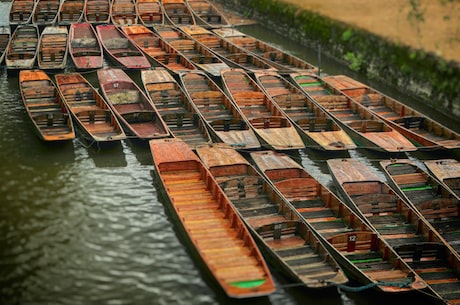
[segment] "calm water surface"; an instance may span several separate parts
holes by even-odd
[[[408,303],[429,304],[427,300],[412,296],[384,297],[371,292],[346,294],[335,291],[319,295],[291,286],[271,265],[278,287],[277,292],[267,298],[245,301],[237,301],[226,298],[214,285],[191,256],[176,231],[176,226],[165,212],[162,199],[157,197],[157,190],[151,174],[154,167],[148,146],[126,141],[115,147],[100,150],[77,139],[65,145],[45,145],[36,137],[23,107],[18,89],[18,78],[14,75],[8,75],[3,66],[0,71],[0,305],[21,304],[114,304],[191,304],[195,305],[226,304],[268,304],[277,305],[302,304],[343,305],[387,304],[391,302],[395,305]],[[298,157],[313,174],[325,183],[332,183],[323,162],[327,157],[300,150]],[[9,2],[0,2],[1,18],[6,19]],[[373,157],[357,152],[352,155],[371,164]]]

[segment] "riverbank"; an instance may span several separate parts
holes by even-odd
[[[340,19],[340,7],[335,7],[334,19],[318,12],[322,6],[333,12],[332,5],[325,6],[324,2],[328,4],[332,1],[338,5],[340,1],[336,0],[321,1],[277,0],[250,0],[246,1],[236,0],[214,0],[215,3],[224,8],[224,12],[232,12],[232,22],[236,24],[256,22],[304,46],[316,48],[321,44],[321,50],[324,55],[334,58],[369,79],[373,79],[392,86],[401,91],[414,96],[423,103],[423,108],[442,113],[457,122],[460,118],[460,64],[455,61],[450,61],[440,56],[434,52],[399,43],[355,24],[347,23]],[[356,11],[353,15],[356,21],[362,16],[362,23],[373,24],[368,22],[371,11],[365,11],[360,14]],[[382,29],[389,28],[395,23],[388,21],[382,24]],[[385,11],[380,14],[387,16]],[[405,35],[410,35],[409,29]],[[353,4],[356,0],[347,3]],[[398,21],[401,26],[402,22]]]

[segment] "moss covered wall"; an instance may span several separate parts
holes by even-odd
[[[216,0],[228,7],[229,6],[246,16],[254,19],[261,24],[305,46],[315,47],[320,43],[322,52],[339,60],[345,61],[350,68],[363,74],[367,77],[377,79],[393,85],[398,89],[403,88],[416,96],[430,108],[443,113],[455,120],[460,119],[460,63],[448,62],[432,54],[419,50],[410,49],[406,46],[398,45],[365,31],[350,27],[345,24],[309,11],[301,10],[297,7],[279,0]]]

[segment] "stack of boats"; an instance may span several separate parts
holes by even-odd
[[[400,157],[419,151],[460,151],[460,135],[418,111],[364,84],[342,75],[320,77],[315,66],[272,45],[238,31],[212,3],[204,0],[64,0],[13,0],[10,12],[10,26],[0,28],[0,58],[9,70],[19,70],[19,82],[23,103],[37,133],[44,142],[73,140],[78,129],[84,138],[99,143],[112,143],[129,138],[148,141],[162,193],[193,249],[212,276],[230,298],[264,297],[277,289],[265,259],[279,266],[294,283],[316,291],[336,287],[346,288],[349,282],[359,283],[353,289],[372,288],[385,293],[422,292],[442,304],[460,304],[460,165],[457,159],[437,159],[420,162]],[[306,148],[329,154],[327,166],[339,193],[335,194],[292,158],[292,152]],[[379,164],[380,176],[374,166],[344,156],[354,149],[367,149],[388,155]],[[99,89],[86,79],[83,71],[96,72]],[[56,72],[51,78],[44,70]]]

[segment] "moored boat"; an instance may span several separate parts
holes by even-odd
[[[321,289],[330,288],[345,284],[348,280],[339,266],[319,240],[311,228],[293,211],[293,207],[278,194],[273,188],[242,155],[232,148],[224,144],[216,145],[197,146],[197,153],[204,164],[209,170],[232,203],[241,218],[246,224],[268,258],[294,282],[311,289]]]
[[[111,20],[112,24],[119,26],[126,25],[137,24],[137,16],[135,2],[134,0],[111,0]]]
[[[51,70],[64,69],[67,63],[68,49],[68,31],[66,26],[46,26],[43,31],[41,35],[38,47],[38,68],[45,70]]]
[[[36,0],[32,14],[32,23],[38,26],[42,26],[53,25],[57,22],[58,15],[58,11],[60,6],[60,0]]]
[[[141,24],[147,27],[151,27],[160,25],[160,26],[164,24],[164,14],[162,5],[160,0],[136,0],[135,4],[136,8],[136,12],[139,20]]]
[[[222,28],[214,29],[213,32],[230,42],[253,53],[261,58],[270,62],[270,65],[276,67],[279,72],[285,74],[292,73],[298,71],[305,71],[307,70],[315,72],[319,69],[307,61],[282,50],[272,45],[254,37],[241,32],[232,27],[224,27]]]
[[[369,109],[401,134],[412,141],[419,149],[429,150],[440,149],[460,149],[460,134],[407,105],[345,75],[337,75],[333,76],[326,76],[322,79],[329,84]]]
[[[74,139],[75,135],[72,119],[55,86],[48,75],[43,70],[21,70],[19,73],[19,86],[24,106],[38,136],[42,140],[47,142],[62,141],[68,141]]]
[[[167,70],[160,68],[152,70],[141,70],[141,78],[144,88],[151,100],[154,104],[159,114],[163,119],[168,127],[173,137],[178,138],[187,143],[193,150],[198,145],[200,145],[212,142],[205,123],[196,111],[191,101],[182,88]]]
[[[155,174],[161,185],[160,191],[167,202],[167,207],[176,220],[190,245],[192,250],[206,267],[209,273],[227,295],[232,298],[249,298],[267,296],[275,291],[274,281],[268,268],[261,254],[250,233],[227,197],[223,192],[209,171],[185,142],[172,139],[157,139],[149,142],[155,168]]]
[[[70,25],[69,30],[69,53],[77,70],[85,70],[102,68],[103,64],[103,51],[102,46],[96,33],[91,24],[86,22],[84,23],[75,23]]]
[[[6,55],[7,50],[9,41],[11,37],[11,33],[10,26],[0,26],[0,64],[2,64],[4,59]]]
[[[58,12],[57,24],[61,25],[69,25],[74,23],[78,23],[82,22],[85,10],[86,0],[63,0],[60,5]]]
[[[150,68],[151,64],[142,52],[128,37],[120,28],[115,25],[110,24],[106,25],[96,25],[96,31],[102,45],[109,58],[123,69],[139,69]]]
[[[408,159],[394,159],[390,160],[381,160],[380,164],[389,180],[390,183],[406,201],[411,203],[418,212],[423,215],[451,246],[458,252],[460,251],[460,220],[459,209],[460,201],[453,192],[413,161]]]
[[[88,141],[98,143],[108,143],[125,139],[126,135],[113,111],[96,89],[79,73],[64,73],[55,75],[55,80],[63,101],[66,105],[73,117],[74,122],[79,126],[84,136]]]
[[[92,24],[107,24],[110,22],[111,10],[111,5],[110,0],[86,0],[85,13],[85,21]]]
[[[169,26],[155,27],[156,32],[165,40],[173,51],[183,54],[188,59],[197,67],[215,77],[220,77],[221,71],[230,67],[212,52],[208,49],[201,46],[196,42],[190,38],[181,34],[177,29]]]
[[[424,165],[426,166],[428,171],[437,179],[450,189],[452,192],[456,194],[457,198],[460,198],[460,162],[454,159],[442,159],[438,160],[430,160],[424,161]]]
[[[231,67],[244,69],[250,73],[262,70],[276,70],[276,67],[270,65],[270,63],[256,56],[252,53],[224,39],[210,31],[200,26],[195,25],[191,26],[181,26],[180,28],[179,36],[186,35],[191,39],[198,42],[202,47],[206,48],[211,52],[215,54]]]
[[[106,68],[97,70],[97,75],[102,93],[106,100],[118,117],[128,135],[143,140],[168,137],[170,135],[167,127],[154,105],[150,101],[143,91],[122,69],[110,68]]]
[[[222,83],[232,100],[247,120],[254,131],[262,141],[262,144],[274,150],[292,150],[305,148],[303,141],[296,129],[282,111],[248,74],[243,69],[228,69],[221,72]]]
[[[261,71],[254,74],[256,80],[270,97],[276,102],[297,129],[300,134],[309,148],[333,152],[345,152],[351,149],[355,149],[356,145],[348,135],[329,115],[325,110],[309,99],[305,93],[275,71]]]
[[[13,33],[7,48],[5,59],[5,62],[7,69],[14,70],[33,69],[35,64],[38,51],[39,35],[38,27],[34,25],[19,25]]]
[[[208,127],[215,142],[222,142],[234,147],[244,149],[259,149],[261,145],[255,133],[249,126],[247,121],[233,104],[231,100],[223,91],[208,75],[201,71],[195,71],[180,73],[179,78],[181,83],[198,112],[203,118]]]
[[[195,24],[195,20],[193,15],[186,3],[185,0],[161,0],[162,5],[165,18],[170,25],[176,26],[187,25],[191,25]]]
[[[158,35],[150,30],[146,26],[140,25],[133,25],[127,26],[120,27],[123,31],[146,55],[149,58],[153,61],[156,66],[161,66],[163,67],[172,73],[177,74],[183,71],[195,70],[196,68],[190,60],[183,55],[172,48]]]
[[[373,228],[327,187],[316,179],[299,164],[286,154],[270,151],[250,152],[252,159],[257,168],[291,204],[322,239],[324,244],[350,278],[367,288],[372,288],[382,292],[396,293],[424,289],[426,285],[397,254],[373,229]]]
[[[12,26],[16,26],[22,24],[27,24],[31,23],[33,9],[35,4],[35,0],[12,0],[9,13],[9,24]]]
[[[196,23],[203,26],[207,28],[218,28],[222,27],[231,26],[231,24],[224,14],[217,8],[214,4],[207,0],[186,0],[187,5],[193,14],[195,19]]]
[[[331,115],[351,137],[355,142],[359,148],[365,148],[371,150],[389,153],[395,153],[416,151],[417,149],[410,141],[393,128],[387,124],[368,109],[327,84],[317,76],[310,73],[302,72],[297,73],[292,73],[290,76],[294,83]]]

